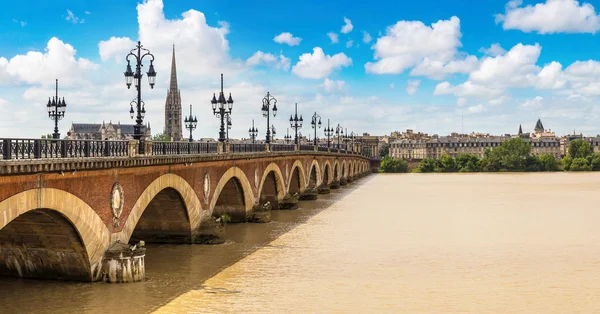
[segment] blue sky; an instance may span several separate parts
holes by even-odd
[[[156,89],[150,91],[145,85],[144,96],[153,133],[162,132],[172,44],[176,44],[178,73],[184,111],[192,104],[200,122],[194,137],[217,137],[217,122],[208,102],[218,87],[220,73],[224,73],[226,92],[232,92],[234,101],[232,136],[244,138],[253,118],[262,136],[265,122],[260,113],[261,99],[268,90],[278,99],[279,114],[272,122],[283,136],[294,102],[306,117],[317,111],[321,116],[354,131],[381,135],[409,128],[429,133],[446,134],[452,132],[515,133],[521,123],[526,131],[531,129],[539,116],[547,127],[560,134],[575,131],[590,135],[599,134],[600,63],[596,61],[600,46],[595,33],[600,30],[599,1],[554,0],[520,1],[497,0],[481,1],[379,1],[374,5],[360,1],[259,1],[180,1],[165,0],[49,1],[36,0],[7,3],[0,14],[0,77],[1,137],[36,137],[52,131],[52,123],[45,114],[44,104],[53,93],[54,78],[60,79],[60,94],[65,97],[68,107],[65,119],[59,124],[64,135],[72,122],[131,122],[128,116],[129,102],[136,95],[123,84],[124,57],[138,39],[155,54],[158,74]],[[312,132],[306,124],[302,133]]]

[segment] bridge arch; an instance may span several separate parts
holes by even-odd
[[[276,163],[270,163],[264,170],[260,183],[258,190],[257,199],[265,198],[266,201],[270,201],[272,203],[276,203],[282,199],[285,195],[286,191],[286,187],[281,170]]]
[[[306,188],[306,180],[305,176],[306,172],[300,160],[296,160],[290,169],[290,172],[288,176],[287,189],[288,193],[291,194],[297,193],[301,194]]]
[[[334,162],[333,166],[333,170],[332,172],[334,181],[335,180],[340,180],[341,176],[340,166],[339,161],[337,158]]]
[[[341,169],[341,173],[340,178],[347,178],[348,174],[348,164],[346,160],[344,159],[342,162]]]
[[[230,216],[233,222],[238,222],[245,221],[254,204],[254,200],[253,191],[249,181],[242,169],[234,166],[226,171],[221,177],[214,190],[210,204],[210,211],[212,216],[219,216],[222,214],[226,214]]]
[[[318,161],[314,158],[308,170],[308,178],[307,187],[311,189],[314,188],[318,187],[322,182],[322,176],[320,167]]]
[[[11,254],[0,245],[0,260],[4,259],[5,264],[9,261],[21,277],[39,277],[39,272],[44,272],[43,267],[49,267],[51,272],[56,275],[55,279],[61,278],[85,281],[92,281],[100,279],[102,258],[110,242],[110,233],[104,222],[90,206],[75,195],[61,190],[48,188],[26,190],[0,202],[0,234],[12,227],[11,222],[20,223],[29,223],[37,219],[42,219],[51,227],[57,227],[67,232],[63,233],[61,244],[65,245],[64,238],[69,230],[71,234],[71,247],[59,248],[52,247],[55,243],[49,244],[50,241],[42,241],[47,254],[44,259],[36,255],[35,259],[30,259],[23,244],[20,248],[21,256],[20,260]],[[58,258],[52,261],[53,257],[69,255],[75,260],[79,260],[78,265],[68,265],[69,269],[64,269]],[[78,252],[77,244],[81,245],[82,252]],[[18,232],[18,228],[12,228],[12,232]],[[43,265],[38,265],[36,260],[41,261]],[[0,264],[0,268],[6,266]]]
[[[190,239],[200,226],[202,210],[201,203],[198,197],[190,184],[178,175],[168,173],[159,177],[152,182],[148,186],[141,194],[132,208],[123,226],[123,229],[117,235],[117,239],[126,243],[130,241],[132,235],[144,213],[153,200],[160,194],[165,193],[165,191],[174,191],[178,193],[185,208],[189,222]]]
[[[322,170],[323,168],[322,175],[322,184],[329,184],[332,180],[332,169],[331,164],[329,160],[325,160],[322,165]]]

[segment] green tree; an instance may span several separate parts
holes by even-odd
[[[455,161],[455,166],[458,171],[463,172],[473,172],[478,171],[478,169],[477,165],[479,161],[478,157],[474,155],[465,153],[461,153],[456,156]]]
[[[154,140],[152,141],[170,141],[170,137],[166,134],[162,133],[157,133],[159,134],[154,135],[152,139]]]
[[[531,151],[531,145],[521,138],[513,138],[504,142],[497,148],[491,151],[499,156],[501,160],[502,170],[507,171],[520,171],[525,170],[526,166],[526,161]]]
[[[437,161],[434,159],[429,158],[425,158],[420,162],[418,167],[420,172],[427,173],[434,172],[439,169],[437,169]]]
[[[404,160],[398,159],[394,159],[387,155],[381,160],[380,169],[382,172],[389,173],[404,173],[408,171],[408,163]]]
[[[543,154],[539,156],[539,161],[541,168],[542,171],[555,171],[559,170],[559,164],[557,160],[552,155],[548,154]]]
[[[596,171],[600,170],[600,153],[598,153],[596,152],[587,157],[588,161],[592,168],[592,170]]]
[[[530,155],[526,157],[525,162],[525,171],[530,172],[535,172],[542,171],[543,169],[542,165],[538,157]]]
[[[454,158],[444,153],[438,161],[438,166],[441,172],[455,172],[456,170],[456,164]]]
[[[499,172],[502,168],[500,153],[496,152],[500,147],[495,148],[497,149],[492,150],[487,147],[484,153],[484,157],[478,161],[478,168],[485,172]]]
[[[583,158],[574,158],[569,168],[570,171],[591,171],[592,169],[591,165],[588,163],[587,159]]]
[[[387,145],[385,145],[381,147],[379,153],[380,157],[384,157],[389,155],[389,146]]]
[[[585,158],[592,154],[593,152],[593,146],[588,142],[582,139],[577,139],[572,141],[571,141],[568,148],[568,153],[571,158]]]

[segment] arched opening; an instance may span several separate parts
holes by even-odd
[[[335,164],[334,169],[333,178],[334,180],[338,180],[339,175],[338,177],[338,175],[339,171],[338,173],[339,164]]]
[[[150,243],[191,243],[191,226],[190,221],[184,201],[179,192],[172,188],[165,188],[155,195],[144,211],[133,231],[130,242],[137,242],[141,240]]]
[[[90,264],[86,249],[78,231],[68,219],[59,212],[49,209],[36,209],[27,212],[17,217],[0,230],[0,275],[28,278],[36,278],[62,280],[91,281],[92,277]]]
[[[270,171],[266,176],[263,183],[259,201],[262,204],[269,202],[271,203],[271,209],[279,209],[279,200],[278,196],[280,192],[278,188],[278,178],[276,175],[275,171]]]
[[[342,166],[342,173],[341,177],[344,178],[346,177],[346,172],[347,172],[346,170],[347,164],[344,163]]]
[[[237,177],[231,177],[223,187],[218,196],[213,211],[213,216],[220,217],[225,214],[229,216],[232,222],[241,222],[246,220],[246,208],[244,191],[240,182]]]
[[[311,168],[310,172],[308,188],[311,189],[312,189],[316,188],[317,184],[317,172],[316,167],[314,164]]]
[[[289,194],[293,195],[296,193],[300,194],[300,190],[301,186],[300,179],[299,167],[295,167],[292,173],[289,185],[288,192]]]
[[[324,184],[328,184],[330,181],[331,180],[330,175],[330,167],[327,163],[324,168],[323,178],[323,182]]]

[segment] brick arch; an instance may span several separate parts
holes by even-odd
[[[260,183],[258,190],[257,199],[260,199],[267,176],[272,172],[275,174],[275,179],[277,191],[277,197],[280,201],[285,195],[286,191],[286,187],[281,170],[276,163],[270,163],[264,170]]]
[[[316,173],[316,180],[315,185],[313,188],[318,186],[321,184],[322,180],[322,172],[319,164],[317,160],[315,159],[314,158],[308,170],[307,185],[309,187],[312,173],[312,169],[314,168]]]
[[[340,178],[347,178],[348,176],[348,164],[346,160],[344,159],[342,162],[341,168],[342,170],[340,176]]]
[[[350,175],[353,176],[355,175],[356,171],[356,160],[352,160],[350,163]]]
[[[306,188],[306,174],[305,176],[306,171],[303,166],[301,161],[300,160],[296,160],[290,168],[290,171],[288,175],[287,186],[287,192],[291,194],[290,192],[291,182],[295,169],[298,168],[300,186],[299,187],[300,193],[304,192]]]
[[[87,254],[89,271],[89,281],[94,281],[99,279],[101,274],[101,264],[103,256],[110,243],[110,232],[102,220],[92,208],[86,203],[75,195],[61,190],[49,188],[41,188],[28,190],[14,195],[0,203],[0,230],[23,214],[41,209],[48,209],[52,211],[60,213],[72,226],[78,234]]]
[[[332,172],[332,176],[333,176],[335,180],[340,180],[341,176],[341,171],[339,161],[336,159],[334,162]],[[336,173],[337,171],[337,175],[335,175]]]
[[[327,182],[322,182],[322,184],[329,184],[333,179],[333,173],[331,164],[329,160],[325,160],[322,167],[323,167],[322,176],[323,180],[325,180],[325,175],[328,170],[328,175]]]
[[[254,202],[253,190],[249,181],[242,169],[235,166],[233,166],[226,171],[221,177],[214,190],[210,204],[209,208],[211,216],[213,215],[215,207],[221,193],[227,184],[232,179],[236,179],[240,186],[243,200],[244,202],[244,214],[247,216],[252,209]]]
[[[169,173],[159,177],[149,184],[147,188],[142,193],[132,208],[123,226],[123,229],[115,236],[122,242],[128,242],[139,221],[147,207],[157,195],[164,190],[170,188],[178,192],[186,208],[189,220],[191,233],[190,236],[191,238],[199,228],[201,220],[202,209],[200,200],[189,183],[179,176]]]

